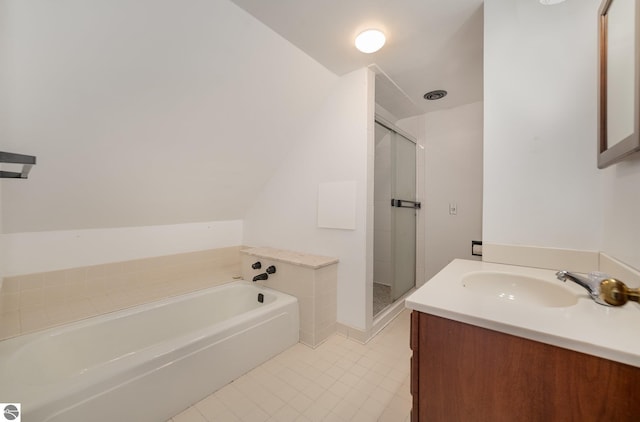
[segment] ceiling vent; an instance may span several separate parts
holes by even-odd
[[[447,95],[447,91],[443,90],[436,90],[425,93],[423,97],[427,100],[438,100],[446,96]]]

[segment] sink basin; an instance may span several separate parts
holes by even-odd
[[[548,307],[568,307],[576,304],[579,297],[561,285],[555,285],[545,280],[513,273],[484,271],[466,273],[462,278],[462,283],[464,287],[475,293],[518,304]]]

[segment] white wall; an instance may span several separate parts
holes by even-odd
[[[242,243],[242,217],[271,174],[276,170],[326,96],[337,77],[241,9],[227,0],[96,0],[89,2],[81,0],[3,0],[0,4],[0,93],[0,150],[36,155],[38,162],[27,181],[0,181],[0,234],[0,275],[12,275],[191,251]]]
[[[485,52],[484,187],[483,236],[485,243],[517,244],[587,250],[600,250],[602,239],[602,177],[596,167],[597,12],[600,0],[569,1],[553,6],[544,6],[532,0],[486,0],[485,5]]]
[[[0,253],[4,266],[4,276],[12,276],[124,261],[241,245],[243,224],[240,220],[153,226],[55,231],[6,234],[0,236]]]
[[[417,192],[423,208],[418,213],[418,254],[417,285],[421,286],[452,260],[458,258],[477,260],[481,258],[471,256],[471,240],[482,240],[483,184],[483,102],[476,102],[471,104],[424,114],[396,122],[398,126],[417,135],[418,141],[418,177]],[[449,203],[456,203],[458,210],[457,215],[449,215]]]
[[[640,270],[640,246],[639,242],[640,236],[640,154],[636,154],[632,159],[610,167],[602,171],[603,185],[604,194],[601,203],[603,207],[603,239],[602,250],[606,253],[635,268]]]
[[[328,91],[328,96],[322,107],[318,109],[306,128],[295,135],[295,142],[282,164],[255,199],[244,219],[244,244],[256,246],[267,246],[336,257],[340,259],[338,267],[338,322],[360,329],[368,328],[366,317],[371,311],[371,298],[367,288],[367,282],[372,276],[366,262],[372,263],[372,251],[367,243],[367,231],[372,223],[373,196],[368,187],[368,172],[373,169],[373,73],[367,69],[361,69],[341,77]],[[318,187],[319,183],[355,181],[357,185],[356,212],[356,230],[323,229],[317,227],[317,207]]]
[[[425,251],[426,281],[434,275],[455,258],[480,259],[471,255],[471,240],[482,240],[483,166],[482,160],[483,144],[483,102],[477,102],[467,105],[425,114],[423,118],[425,141],[426,172],[425,181],[426,194],[423,204],[423,211],[426,215],[426,242]],[[449,214],[449,204],[457,204],[457,215]]]
[[[2,121],[0,128],[0,150],[36,155],[39,160],[27,182],[2,182],[4,233],[12,233],[159,225],[241,219],[266,180],[280,164],[287,150],[297,142],[297,135],[324,98],[336,76],[229,1],[223,0],[58,0],[2,0],[3,42],[0,58],[6,65],[0,74]]]

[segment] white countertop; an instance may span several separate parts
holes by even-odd
[[[410,309],[529,339],[635,366],[640,368],[640,304],[628,303],[621,307],[610,307],[597,304],[589,296],[585,289],[572,282],[563,283],[554,276],[557,271],[457,259],[453,261],[440,272],[406,299],[405,306]],[[508,272],[536,278],[563,287],[579,297],[576,304],[568,307],[547,307],[532,305],[475,292],[463,286],[462,278],[465,274],[477,271]]]

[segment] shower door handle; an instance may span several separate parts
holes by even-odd
[[[421,203],[419,202],[407,200],[395,199],[391,199],[391,205],[392,207],[405,208],[420,209],[421,207]]]

